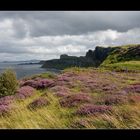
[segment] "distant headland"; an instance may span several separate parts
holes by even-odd
[[[60,57],[60,59],[54,59],[40,62],[38,62],[42,64],[42,68],[50,68],[59,69],[63,69],[71,67],[93,67],[106,66],[110,66],[113,64],[115,64],[125,62],[129,61],[130,64],[130,61],[135,61],[140,60],[140,45],[138,44],[134,44],[132,45],[127,45],[112,47],[106,47],[106,48],[101,46],[97,46],[96,45],[95,50],[89,50],[87,51],[85,56],[75,57],[77,56],[69,56],[66,54],[62,54]],[[127,64],[123,65],[125,66]],[[114,68],[116,67],[115,65]]]

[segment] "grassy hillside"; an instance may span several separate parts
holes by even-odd
[[[92,129],[101,128],[140,128],[140,73],[136,73],[112,72],[108,70],[88,68],[89,69],[81,68],[73,68],[69,69],[65,69],[62,74],[56,75],[46,73],[30,77],[19,81],[19,87],[15,95],[8,96],[0,98],[0,128],[62,128],[94,128]]]
[[[0,128],[70,128],[91,128],[95,129],[102,128],[140,128],[140,45],[129,45],[125,46],[121,46],[115,47],[111,53],[103,49],[98,47],[94,53],[91,51],[88,52],[88,58],[92,58],[92,56],[96,56],[96,58],[99,58],[99,52],[106,52],[105,55],[100,56],[105,59],[99,68],[95,68],[91,67],[87,68],[77,68],[79,67],[68,68],[64,70],[59,74],[45,73],[31,76],[18,81],[18,87],[15,94],[7,92],[6,96],[0,98]],[[6,80],[8,83],[13,83],[13,78],[9,79],[9,73],[4,82],[2,77],[1,80],[1,85],[5,91],[7,88],[7,86],[4,87]],[[5,92],[2,94],[5,95]]]
[[[104,67],[109,69],[122,70],[128,70],[135,71],[140,70],[140,45],[128,45],[124,46],[120,46],[114,48],[117,48],[109,54],[107,58],[106,58],[100,66],[100,67]]]

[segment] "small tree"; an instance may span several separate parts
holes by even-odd
[[[16,88],[17,90],[18,83],[16,77],[16,75],[14,71],[10,69],[8,69],[0,75],[0,97],[7,96],[7,95],[11,95],[15,94]]]

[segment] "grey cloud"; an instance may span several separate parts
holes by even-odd
[[[140,12],[138,11],[122,11],[124,12],[118,11],[68,11],[19,11],[15,11],[11,12],[7,11],[9,12],[1,12],[0,15],[0,19],[7,18],[15,19],[13,20],[17,23],[14,24],[18,24],[17,29],[17,33],[19,29],[19,33],[21,29],[22,28],[18,28],[19,24],[18,25],[19,19],[21,19],[26,23],[29,28],[31,37],[32,36],[37,36],[56,35],[62,35],[66,34],[75,35],[84,34],[88,32],[91,32],[99,30],[105,30],[110,29],[117,30],[121,32],[123,32],[136,27],[140,27],[139,22],[140,24]],[[24,30],[23,32],[20,34],[23,34]]]
[[[0,53],[1,59],[9,59],[10,57],[14,60],[23,60],[27,58],[30,59],[46,59],[59,58],[59,54],[66,53],[70,55],[77,55],[75,56],[85,55],[85,52],[89,49],[94,49],[96,45],[110,46],[126,44],[139,43],[140,33],[140,11],[127,11],[125,12],[119,11],[73,11],[28,11],[0,11]]]

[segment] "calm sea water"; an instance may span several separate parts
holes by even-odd
[[[45,72],[59,73],[60,71],[53,69],[49,69],[41,68],[41,65],[40,64],[28,65],[17,65],[20,63],[16,62],[9,62],[3,63],[5,62],[0,62],[0,72],[1,74],[4,70],[9,68],[14,70],[16,72],[17,78],[18,79],[20,79],[24,77],[34,75],[32,74],[37,74]]]

